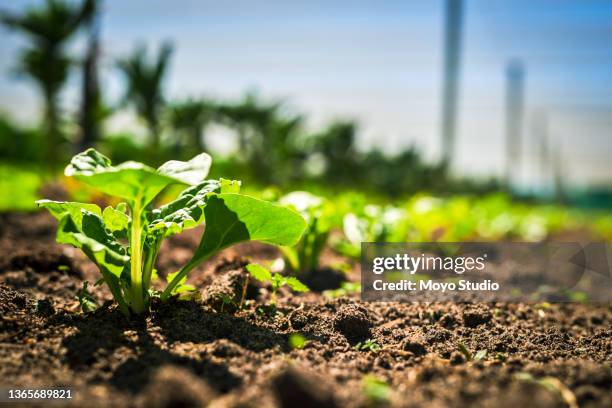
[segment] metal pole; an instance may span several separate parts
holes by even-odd
[[[459,77],[460,63],[463,4],[463,0],[446,0],[445,19],[444,54],[444,80],[442,100],[442,163],[448,167],[451,165],[455,142],[457,110]]]
[[[516,175],[520,174],[521,165],[520,161],[521,151],[521,142],[523,115],[524,97],[524,69],[520,60],[514,60],[509,62],[506,68],[506,173],[506,183],[509,190],[517,179]]]

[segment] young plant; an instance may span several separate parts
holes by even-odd
[[[405,241],[407,226],[407,221],[405,209],[390,206],[386,207],[382,207],[377,205],[366,205],[360,215],[352,212],[345,215],[343,221],[343,231],[346,239],[336,241],[332,244],[338,252],[349,257],[357,258],[361,255],[361,242],[398,242]]]
[[[308,292],[309,288],[301,282],[296,277],[287,277],[277,273],[272,274],[268,269],[258,264],[251,263],[246,266],[249,273],[258,281],[270,284],[272,290],[270,304],[275,305],[276,303],[276,293],[281,287],[286,286],[297,292]]]
[[[330,230],[330,225],[326,218],[326,206],[323,199],[304,191],[296,191],[286,195],[280,199],[280,203],[296,210],[304,217],[307,222],[307,228],[301,240],[294,247],[280,247],[286,261],[290,269],[296,272],[300,275],[311,273],[318,268],[320,255],[327,241]]]
[[[381,346],[373,340],[372,339],[368,339],[368,340],[361,342],[358,343],[354,346],[355,350],[360,351],[368,351],[373,353],[377,353],[381,350]]]
[[[59,220],[57,242],[79,247],[98,267],[121,311],[126,315],[143,313],[149,310],[150,288],[156,259],[163,239],[204,223],[205,227],[200,243],[192,257],[179,271],[167,276],[168,284],[160,298],[165,300],[188,289],[184,283],[190,271],[217,252],[238,242],[256,240],[278,245],[293,245],[299,240],[306,226],[301,216],[289,209],[239,194],[240,182],[225,180],[205,180],[212,161],[209,155],[203,153],[186,162],[172,160],[155,169],[138,162],[127,162],[113,167],[109,159],[92,148],[74,156],[64,173],[108,194],[125,200],[115,207],[107,207],[103,210],[95,204],[41,200],[37,202]],[[175,200],[158,208],[152,208],[152,202],[163,189],[172,184],[188,185]]]

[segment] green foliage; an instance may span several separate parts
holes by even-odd
[[[21,52],[17,69],[35,82],[38,87],[45,105],[44,110],[45,114],[46,156],[47,164],[54,170],[58,154],[58,148],[62,141],[60,126],[61,119],[58,96],[60,91],[67,79],[72,60],[67,54],[66,48],[69,42],[82,26],[89,23],[96,10],[96,0],[86,0],[78,4],[57,0],[47,0],[43,7],[29,7],[24,13],[19,15],[3,12],[0,16],[0,20],[5,26],[26,36],[30,42]]]
[[[124,314],[139,314],[148,310],[151,282],[154,275],[154,266],[162,240],[167,237],[206,222],[206,226],[199,246],[190,261],[180,270],[168,275],[168,285],[160,297],[165,300],[174,295],[182,295],[195,289],[185,283],[189,271],[222,249],[241,241],[256,240],[279,245],[292,245],[298,241],[305,228],[305,222],[297,213],[279,206],[239,194],[240,182],[225,180],[205,180],[212,160],[205,152],[186,162],[172,160],[155,169],[138,162],[128,162],[114,166],[107,157],[92,149],[74,156],[64,173],[106,193],[126,200],[115,207],[107,207],[103,210],[95,204],[38,200],[38,205],[46,209],[59,220],[57,241],[80,248],[98,267],[104,280]],[[157,195],[169,184],[189,185],[175,200],[156,209],[151,204]],[[299,285],[288,279],[281,282],[299,291]]]
[[[157,156],[160,146],[160,123],[162,111],[165,102],[163,92],[163,82],[173,50],[171,43],[164,43],[155,59],[149,60],[145,46],[139,47],[129,56],[118,61],[117,66],[124,76],[126,83],[126,91],[122,101],[126,104],[131,104],[139,115],[147,124],[150,134],[150,145],[153,152]]]
[[[249,273],[258,281],[270,284],[272,289],[271,300],[271,304],[276,304],[276,294],[279,289],[284,286],[287,286],[294,291],[299,292],[308,292],[309,288],[301,282],[296,277],[286,277],[278,273],[272,273],[266,268],[258,264],[251,263],[246,267]]]
[[[81,309],[84,313],[89,313],[96,310],[99,306],[91,294],[88,289],[89,282],[84,280],[83,286],[77,293],[77,298],[79,302]]]
[[[38,191],[42,184],[42,179],[39,173],[33,169],[10,165],[0,165],[0,190],[3,194],[0,194],[0,212],[7,211],[30,211],[36,208],[34,201],[39,198]]]
[[[320,255],[327,242],[331,226],[326,216],[331,212],[330,206],[322,198],[303,191],[296,191],[286,195],[279,200],[281,204],[292,208],[300,213],[307,222],[307,228],[299,243],[292,247],[281,247],[281,250],[290,269],[300,274],[304,274],[312,272],[318,268]]]
[[[354,348],[358,351],[368,351],[373,353],[377,353],[381,350],[381,346],[373,340],[372,339],[368,339],[368,340],[361,342],[357,343]]]
[[[301,335],[297,333],[294,333],[289,336],[289,338],[288,342],[290,347],[295,350],[296,349],[301,349],[305,347],[308,343],[309,341]]]
[[[391,391],[390,386],[384,381],[372,375],[367,375],[363,377],[362,382],[363,393],[370,404],[374,406],[383,405],[387,403],[389,399]]]

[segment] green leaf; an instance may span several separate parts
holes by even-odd
[[[171,161],[164,164],[157,170],[141,163],[128,161],[117,166],[112,166],[110,159],[93,149],[89,149],[73,157],[70,164],[65,168],[65,175],[74,177],[110,195],[124,198],[130,202],[139,201],[140,206],[145,206],[169,184],[187,184],[201,182],[206,175],[210,166],[210,157],[206,155],[200,155],[188,162]]]
[[[241,185],[241,181],[237,180],[230,180],[222,178],[220,179],[221,189],[220,193],[239,193],[240,191]]]
[[[204,217],[203,209],[207,200],[207,196],[211,193],[220,191],[221,187],[219,181],[213,180],[207,180],[197,185],[187,188],[173,201],[152,211],[149,217],[149,232],[162,231],[166,237],[201,224]]]
[[[294,245],[300,238],[306,227],[306,223],[300,215],[289,209],[250,197],[238,194],[223,194],[211,194],[204,209],[206,227],[202,239],[191,260],[180,271],[176,279],[186,277],[189,272],[200,263],[215,253],[233,244],[249,240],[253,240],[280,245]],[[177,283],[170,279],[168,286],[162,295],[162,300],[168,299]]]
[[[292,210],[244,195],[236,194],[219,194],[210,197],[204,210],[206,223],[206,228],[201,242],[194,255],[193,262],[199,262],[214,253],[235,243],[250,240],[254,240],[279,245],[294,245],[300,238],[307,225],[301,216]]]
[[[57,242],[72,245],[83,250],[86,255],[101,268],[105,268],[112,274],[119,278],[125,265],[129,260],[126,249],[119,243],[115,239],[105,228],[104,224],[100,216],[86,210],[82,210],[82,214],[80,218],[74,218],[70,214],[66,214],[59,222],[57,234]]]
[[[103,212],[102,217],[105,225],[108,230],[113,233],[117,236],[125,237],[130,223],[130,218],[125,212],[120,210],[124,207],[118,205],[116,209],[110,206],[106,207]]]
[[[478,361],[482,360],[486,357],[487,353],[487,350],[485,349],[481,350],[479,350],[474,356],[474,361]]]
[[[202,182],[208,174],[212,163],[212,159],[207,153],[201,153],[185,163],[184,161],[171,160],[161,165],[157,170],[160,173],[181,181],[186,184],[194,185]]]
[[[45,199],[36,201],[39,206],[48,210],[55,218],[59,220],[67,214],[74,218],[76,223],[80,224],[82,220],[82,214],[81,210],[86,210],[99,216],[102,215],[100,207],[95,204],[72,202],[53,201]]]
[[[286,279],[286,283],[293,291],[300,292],[308,292],[310,289],[304,284],[296,278],[294,277],[287,277]]]
[[[268,282],[272,282],[272,275],[268,269],[258,264],[251,263],[246,266],[246,268],[251,275],[252,276],[259,281],[264,283]]]

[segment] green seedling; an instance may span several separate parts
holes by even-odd
[[[309,342],[305,337],[297,333],[296,333],[289,335],[289,346],[293,349],[301,349],[305,347]]]
[[[368,401],[371,405],[376,406],[383,405],[387,403],[389,399],[391,391],[390,386],[384,381],[372,375],[365,375],[362,380],[362,387],[364,395]]]
[[[373,340],[369,339],[365,341],[357,343],[354,348],[358,351],[368,351],[373,353],[377,353],[381,350],[381,346]]]
[[[473,356],[472,354],[463,343],[459,343],[458,346],[458,350],[463,354],[466,359],[466,361],[471,361],[473,360]]]
[[[485,358],[487,355],[487,350],[486,350],[482,349],[484,350],[479,350],[474,356],[474,361],[479,361],[485,359]]]
[[[459,343],[458,346],[458,350],[463,354],[466,359],[466,361],[479,361],[484,359],[487,355],[487,350],[481,350],[477,351],[475,355],[471,353],[463,343]]]
[[[299,274],[307,274],[317,269],[319,265],[319,259],[322,251],[328,239],[330,230],[330,225],[326,216],[327,206],[323,199],[303,191],[296,191],[286,195],[279,200],[281,204],[292,208],[301,214],[307,222],[307,227],[304,234],[298,244],[292,247],[280,247],[285,259],[290,269]]]
[[[88,289],[89,282],[84,280],[83,286],[77,293],[77,298],[79,302],[81,309],[84,313],[94,312],[99,306],[91,294]]]
[[[239,194],[240,182],[225,180],[205,180],[212,161],[208,154],[203,153],[186,162],[172,160],[155,169],[141,163],[129,162],[114,166],[107,157],[91,148],[73,157],[64,174],[73,177],[107,194],[125,200],[114,207],[106,207],[103,211],[97,204],[41,200],[37,202],[59,220],[57,239],[59,243],[70,244],[80,249],[96,264],[120,309],[126,315],[146,313],[149,307],[154,266],[163,239],[204,223],[205,228],[199,244],[192,257],[182,268],[167,277],[168,284],[160,296],[163,301],[193,289],[184,283],[190,271],[222,249],[242,241],[255,240],[277,245],[293,245],[299,240],[307,224],[299,214],[287,208]],[[152,205],[154,199],[168,186],[174,184],[187,186],[175,200],[155,209]]]
[[[270,284],[272,289],[270,304],[275,306],[276,302],[276,296],[277,292],[281,287],[286,286],[297,292],[308,292],[309,288],[301,282],[296,277],[287,277],[277,273],[272,273],[266,268],[258,264],[251,263],[246,267],[251,276],[255,279],[261,282]]]

